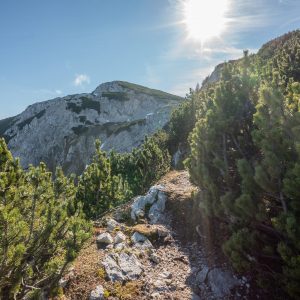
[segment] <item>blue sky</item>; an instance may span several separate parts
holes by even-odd
[[[226,27],[218,36],[204,42],[200,42],[189,38],[183,19],[182,9],[184,0],[53,0],[49,1],[35,0],[0,0],[0,119],[20,113],[30,104],[40,101],[70,94],[93,91],[100,83],[113,80],[125,80],[177,94],[184,95],[207,76],[218,63],[241,56],[243,48],[254,52],[265,42],[286,32],[300,28],[300,0],[225,0],[229,3],[226,12]],[[198,0],[204,9],[210,0]]]

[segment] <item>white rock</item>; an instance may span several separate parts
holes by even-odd
[[[161,260],[159,256],[155,253],[152,253],[149,258],[150,258],[151,261],[157,264],[159,264]]]
[[[106,221],[107,226],[107,230],[110,232],[115,231],[113,230],[117,227],[119,227],[119,223],[113,219],[111,219],[111,218]]]
[[[96,240],[96,242],[100,244],[104,244],[109,245],[107,244],[112,244],[114,240],[113,240],[112,236],[108,233],[104,232],[106,233],[103,233],[99,235],[98,236]]]
[[[150,220],[150,223],[155,224],[159,222],[161,216],[165,209],[165,205],[167,198],[166,194],[164,192],[160,191],[158,191],[157,197],[157,201],[151,206],[148,216]]]
[[[90,295],[89,300],[103,300],[104,298],[104,291],[103,286],[99,285],[95,288],[96,289],[92,291]]]
[[[65,288],[68,282],[68,279],[62,278],[61,278],[58,283],[59,287],[64,288]]]
[[[126,246],[125,243],[117,243],[115,246],[115,250],[119,251],[123,250]]]
[[[149,190],[148,193],[144,196],[140,196],[136,197],[131,207],[131,217],[134,221],[135,220],[140,217],[144,216],[145,212],[146,204],[151,206],[155,203],[154,202],[158,201],[158,197],[157,196],[160,191],[163,190],[164,187],[160,185],[156,186],[152,186]]]
[[[166,279],[171,279],[172,277],[172,273],[165,271],[161,273],[160,272],[159,277]]]
[[[117,233],[114,240],[115,244],[121,243],[125,241],[126,239],[126,235],[122,232],[121,231],[117,232]]]
[[[124,252],[119,253],[121,254],[115,254],[111,253],[106,255],[102,263],[108,276],[111,281],[120,281],[135,280],[139,278],[143,271],[143,269],[137,257],[133,254],[128,254]]]
[[[147,237],[138,232],[134,232],[134,233],[131,237],[131,241],[135,244],[141,242],[143,242],[147,240]]]

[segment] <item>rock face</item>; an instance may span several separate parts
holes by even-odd
[[[171,110],[183,100],[182,98],[166,93],[130,83],[117,81],[102,84],[89,94],[77,94],[38,103],[30,106],[22,113],[14,117],[0,121],[0,136],[4,136],[13,155],[21,158],[21,163],[25,168],[30,164],[37,165],[40,161],[44,161],[52,171],[58,165],[62,166],[65,172],[80,174],[89,162],[94,150],[94,143],[96,139],[100,139],[104,150],[114,149],[118,152],[125,152],[130,151],[141,144],[145,136],[154,133],[157,129],[161,128],[168,122]]]

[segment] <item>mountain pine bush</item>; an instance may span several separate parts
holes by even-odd
[[[185,163],[189,171],[192,181],[200,187],[202,196],[199,204],[207,213],[227,226],[231,236],[224,244],[223,249],[238,271],[255,271],[261,284],[271,284],[275,281],[295,299],[300,298],[300,192],[300,67],[299,63],[300,53],[300,33],[299,29],[263,46],[257,55],[249,55],[245,50],[243,59],[223,65],[220,79],[215,83],[208,85],[191,95],[195,109],[195,125],[188,138],[191,153]],[[172,138],[182,143],[187,134],[178,134],[176,128],[186,128],[190,127],[186,107],[181,106],[171,120],[175,134]],[[193,105],[190,101],[186,106]]]
[[[57,282],[69,263],[75,259],[77,254],[90,234],[90,225],[84,218],[80,204],[76,204],[75,199],[76,189],[74,185],[74,178],[66,178],[60,169],[57,170],[56,179],[52,181],[52,175],[43,163],[36,167],[30,166],[28,171],[24,171],[17,160],[13,158],[6,145],[4,139],[0,139],[0,299],[20,299],[25,297],[36,296],[46,293],[57,284]]]

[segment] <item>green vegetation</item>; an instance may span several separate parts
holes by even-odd
[[[179,143],[186,143],[187,132],[193,127],[188,139],[191,153],[185,163],[189,171],[192,181],[201,189],[200,207],[229,230],[230,239],[224,243],[223,249],[237,270],[255,272],[260,284],[273,286],[275,282],[293,298],[300,299],[300,192],[300,73],[300,31],[298,30],[268,43],[255,55],[250,55],[245,51],[243,59],[234,62],[226,63],[222,66],[220,80],[212,84],[208,84],[201,90],[191,92],[190,98],[173,113],[170,124],[172,145]]]
[[[4,139],[0,139],[0,263],[0,299],[23,299],[30,296],[38,296],[56,286],[57,282],[69,263],[73,261],[87,239],[90,235],[90,225],[83,217],[81,204],[75,201],[76,188],[74,184],[74,178],[65,178],[60,168],[56,173],[56,179],[52,181],[52,175],[43,163],[36,167],[30,166],[28,171],[24,171],[21,167],[18,160],[14,159],[5,144]]]
[[[83,207],[84,211],[88,217],[94,219],[98,218],[109,209],[127,201],[135,195],[143,193],[158,179],[169,170],[170,162],[170,157],[167,148],[167,141],[166,134],[162,132],[148,138],[146,138],[144,144],[139,148],[134,149],[132,153],[128,153],[120,154],[113,151],[108,155],[101,149],[99,140],[96,143],[96,152],[91,163],[86,169],[79,179],[77,197],[78,201],[83,203]]]
[[[105,97],[109,99],[114,99],[120,101],[128,101],[129,99],[128,95],[124,92],[103,92],[102,95],[102,97]]]
[[[72,111],[78,114],[82,111],[86,109],[91,109],[96,110],[99,115],[101,111],[100,106],[100,102],[98,101],[96,101],[84,96],[83,96],[78,99],[80,99],[80,103],[70,102],[67,103],[67,109]]]
[[[184,99],[182,97],[176,96],[165,92],[159,91],[161,90],[152,89],[139,85],[127,82],[122,81],[118,81],[118,84],[124,88],[130,89],[135,91],[139,93],[143,93],[160,99],[163,101],[168,101],[172,100],[181,101]]]

